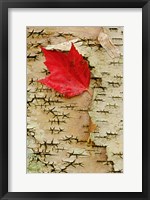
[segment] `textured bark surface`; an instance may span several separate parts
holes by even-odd
[[[123,172],[123,27],[27,27],[27,172],[32,173],[116,173]],[[36,81],[46,76],[48,73],[47,69],[43,63],[44,57],[39,46],[43,46],[49,49],[58,49],[62,51],[68,51],[70,47],[70,41],[73,42],[78,50],[89,63],[91,71],[91,78],[90,87],[93,94],[92,98],[86,91],[81,95],[68,99],[51,89],[49,89]]]

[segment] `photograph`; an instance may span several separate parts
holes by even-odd
[[[37,199],[54,199],[82,200],[86,198],[90,200],[132,199],[137,200],[146,200],[150,199],[149,185],[150,149],[148,145],[149,137],[149,118],[150,85],[149,54],[150,44],[149,40],[150,30],[149,24],[150,20],[150,0],[136,0],[128,2],[127,0],[97,1],[86,0],[82,1],[74,0],[69,1],[59,0],[55,1],[49,0],[42,1],[38,0],[7,0],[1,2],[0,6],[2,15],[0,22],[1,30],[1,78],[1,125],[0,181],[0,199],[18,199],[22,200]]]
[[[123,173],[123,77],[123,49],[124,45],[123,34],[124,29],[123,26],[68,26],[54,26],[26,26],[26,46],[27,88],[27,117],[26,156],[26,173]]]

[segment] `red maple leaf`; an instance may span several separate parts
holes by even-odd
[[[50,72],[50,75],[46,77],[43,79],[39,80],[39,82],[47,86],[47,87],[55,89],[58,92],[62,94],[66,97],[72,97],[80,94],[84,92],[84,91],[88,91],[88,89],[90,81],[90,70],[87,61],[83,59],[82,55],[77,51],[73,44],[72,45],[70,51],[67,53],[59,51],[53,50],[46,50],[45,48],[41,48],[44,54],[46,60],[44,63]]]

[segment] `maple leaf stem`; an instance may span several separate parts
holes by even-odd
[[[89,89],[87,89],[87,91],[90,95],[92,98],[93,94],[92,91]]]

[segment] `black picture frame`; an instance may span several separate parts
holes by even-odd
[[[0,41],[1,45],[0,52],[0,115],[0,198],[3,199],[62,199],[70,198],[68,199],[85,199],[83,198],[93,199],[97,198],[102,199],[136,199],[141,200],[145,199],[150,199],[150,192],[148,188],[150,180],[150,171],[149,173],[150,165],[150,127],[149,123],[150,117],[150,107],[148,103],[150,102],[150,60],[149,56],[150,50],[150,0],[81,0],[42,0],[0,0],[0,11],[1,15],[0,20],[0,25],[1,29],[0,36],[1,40]],[[96,193],[89,192],[87,193],[83,192],[79,193],[79,192],[74,193],[68,192],[60,192],[56,193],[52,192],[32,192],[28,193],[26,192],[9,192],[8,189],[8,80],[8,23],[8,8],[142,8],[142,192],[94,192]]]

